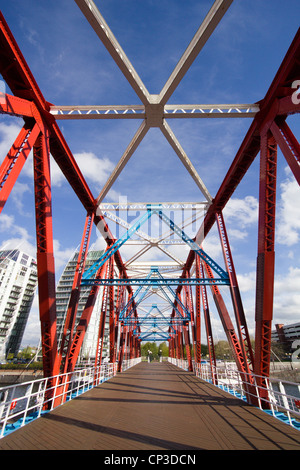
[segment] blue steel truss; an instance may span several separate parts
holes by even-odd
[[[142,333],[137,331],[138,329],[146,326],[151,328],[152,330],[155,328],[160,328],[161,332],[166,334],[166,332],[162,330],[163,327],[167,327],[172,329],[175,334],[175,330],[173,326],[171,326],[171,321],[165,317],[161,311],[156,304],[153,304],[148,313],[144,316],[139,315],[138,320],[134,323],[129,321],[125,321],[125,324],[135,326],[133,333],[138,335]],[[155,317],[151,316],[155,310],[159,313],[160,317]],[[148,333],[149,328],[147,330]],[[182,324],[182,322],[179,323]]]
[[[146,286],[146,288],[144,292],[143,292],[138,300],[136,300],[137,297],[141,292],[144,286],[145,285],[141,285],[140,287],[135,293],[120,313],[119,315],[119,319],[122,320],[124,319],[126,313],[126,318],[131,318],[132,314],[134,314],[135,311],[137,307],[142,301],[145,297],[151,286],[150,285]],[[133,304],[133,300],[135,300],[134,305]]]
[[[189,285],[187,286],[206,285],[220,285],[226,286],[230,285],[229,279],[221,278],[213,278],[215,279],[207,278],[164,278],[159,279],[140,278],[122,279],[86,279],[82,281],[82,285],[87,286],[85,285],[114,286],[127,286],[127,285],[143,287],[144,286],[151,286],[155,287],[168,286]]]
[[[177,295],[171,287],[180,285],[184,286],[199,285],[230,285],[228,274],[191,239],[168,217],[163,213],[159,205],[156,206],[148,206],[146,212],[89,268],[85,272],[82,277],[82,285],[115,286],[137,286],[138,288],[122,310],[119,315],[119,320],[126,325],[135,327],[133,333],[142,341],[149,341],[168,340],[175,332],[174,327],[190,321],[190,313]],[[95,279],[94,277],[99,269],[112,255],[118,251],[121,247],[153,214],[157,214],[160,219],[164,222],[203,260],[218,274],[219,278],[164,278],[157,267],[152,267],[147,277],[126,279],[122,278],[110,279]],[[168,321],[159,310],[160,317],[154,317],[150,315],[154,308],[159,309],[154,304],[146,316],[135,316],[137,306],[142,302],[149,291],[151,287],[159,289],[170,304],[176,316]],[[174,299],[171,299],[164,288],[165,287]],[[141,333],[141,327],[148,329]],[[168,328],[168,333],[162,329]]]
[[[163,213],[159,205],[148,205],[147,210],[107,251],[89,268],[84,273],[82,277],[82,285],[94,285],[96,281],[100,285],[126,285],[120,283],[126,280],[118,280],[120,284],[112,284],[113,280],[107,284],[102,284],[100,280],[95,281],[93,277],[101,266],[115,253],[119,250],[124,243],[129,240],[134,233],[154,214],[155,214],[170,227],[173,232],[180,236],[183,241],[194,251],[219,275],[221,279],[228,280],[229,278],[228,273],[222,268],[195,242],[186,235],[184,231],[177,226],[170,218]],[[138,280],[130,279],[128,284],[135,285],[141,285],[142,281]],[[174,283],[174,279],[168,281]],[[179,285],[175,283],[171,285]]]

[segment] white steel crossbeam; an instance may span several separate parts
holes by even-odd
[[[164,106],[220,21],[230,6],[233,0],[216,0],[166,83],[159,95],[150,94],[140,78],[120,45],[92,0],[75,0],[77,4],[112,57],[144,105],[145,117],[143,122],[105,185],[97,198],[98,205],[102,201],[129,160],[150,127],[159,127],[194,180],[208,202],[212,202],[212,198],[204,184],[166,122],[164,115],[165,111]],[[137,116],[133,111],[134,107],[113,107],[106,111],[102,109],[103,115],[99,110],[89,107],[79,110],[69,110],[71,116],[81,116],[84,110],[86,116],[105,116],[111,118],[115,116]],[[216,111],[221,114],[221,106]],[[143,111],[139,106],[139,112]],[[175,116],[174,112],[169,116]]]
[[[133,210],[146,210],[150,206],[154,206],[156,203],[146,202],[120,202],[116,203],[110,202],[105,203],[101,203],[98,207],[98,209],[103,211],[110,210],[122,211]],[[206,202],[159,202],[161,210],[194,210],[192,209],[200,210],[204,210],[208,208]]]
[[[159,96],[160,103],[165,104],[168,100],[198,55],[217,26],[234,0],[216,0],[204,20],[181,58],[164,86]]]
[[[86,105],[58,105],[50,107],[50,111],[56,120],[102,119],[145,119],[147,115],[147,109],[149,114],[150,107],[146,108],[144,105],[97,105],[90,106]],[[255,116],[259,110],[259,104],[191,104],[165,105],[163,108],[163,113],[162,117],[165,119],[204,118],[251,118]]]
[[[149,128],[144,121],[143,121],[121,158],[110,176],[101,191],[97,199],[98,205],[102,201],[111,188],[121,172],[146,134]]]
[[[96,6],[92,0],[74,0],[77,4],[104,45],[136,93],[143,103],[145,104],[149,102],[149,94],[145,86],[131,63],[115,37]]]
[[[188,171],[199,188],[206,200],[210,203],[212,202],[212,197],[189,159],[186,154],[182,147],[169,126],[165,120],[161,126],[161,130],[172,147],[182,162],[185,167]]]

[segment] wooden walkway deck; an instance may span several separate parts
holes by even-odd
[[[154,450],[179,451],[204,450],[300,450],[300,431],[295,429],[262,411],[195,377],[192,373],[184,371],[166,362],[149,364],[143,362],[102,384],[7,436],[0,441],[0,450]]]

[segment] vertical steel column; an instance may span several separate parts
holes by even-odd
[[[118,372],[122,372],[122,366],[124,358],[126,353],[127,333],[127,327],[122,320],[120,327],[120,343],[119,347],[118,368]],[[127,305],[128,305],[127,314],[129,309],[131,309],[130,306],[133,300],[133,292],[129,293]]]
[[[177,325],[176,328],[176,345],[177,359],[183,359],[183,353],[182,342],[182,338],[181,325]]]
[[[169,339],[169,356],[170,358],[174,358],[174,342],[173,337],[170,336]]]
[[[110,286],[109,287],[109,356],[110,362],[113,362],[115,346],[115,303],[114,305],[115,299],[115,290],[113,285],[112,285]],[[114,257],[113,255],[110,259],[111,261],[110,265],[109,278],[112,279],[114,278]]]
[[[269,131],[261,135],[260,172],[259,205],[258,238],[257,273],[256,290],[256,304],[255,319],[256,323],[255,346],[255,359],[254,370],[256,375],[263,378],[258,378],[258,385],[263,388],[265,383],[264,378],[269,378],[270,365],[271,343],[271,333],[273,313],[273,299],[275,256],[274,246],[275,236],[276,183],[277,161],[277,145],[274,138]],[[267,394],[266,390],[260,388],[260,394],[262,399]],[[263,402],[262,406],[267,407],[269,404]]]
[[[97,343],[95,359],[95,369],[101,366],[102,360],[103,347],[105,327],[105,323],[108,307],[110,307],[110,290],[111,286],[103,286],[103,292],[102,303],[99,322]],[[111,273],[113,269],[113,255],[109,260],[104,263],[105,267],[105,279],[111,278]]]
[[[201,365],[201,292],[200,285],[196,285],[195,290],[195,296],[196,318],[196,362]],[[197,279],[201,278],[200,267],[200,258],[196,253],[195,258],[195,274]]]
[[[184,341],[183,342],[185,346],[186,353],[186,357],[188,362],[188,370],[191,371],[193,370],[192,363],[191,351],[190,346],[189,324],[189,323],[188,319],[185,320],[183,320],[182,327],[182,336]],[[185,316],[185,313],[180,305],[178,305],[178,307],[182,315]],[[180,301],[181,302],[182,302],[180,294],[177,294]],[[187,307],[187,303],[186,300],[188,299],[185,299],[185,307]],[[184,355],[183,353],[183,357],[184,359]],[[184,345],[183,348],[184,350]]]
[[[37,266],[38,280],[39,306],[41,326],[41,334],[44,374],[45,377],[50,377],[59,373],[59,367],[57,345],[56,303],[55,266],[53,252],[52,213],[51,192],[50,165],[49,136],[46,127],[43,134],[41,132],[33,148],[34,172],[35,196],[36,230],[37,248]]]
[[[116,360],[117,339],[118,337],[118,320],[119,314],[122,308],[124,292],[125,292],[125,287],[123,286],[118,286],[117,288],[116,303],[113,320],[110,323],[110,362],[115,364]],[[121,274],[120,272],[120,276],[121,278]]]
[[[193,301],[192,290],[191,286],[184,286],[184,288],[186,299],[186,307],[189,312],[190,312],[191,322],[190,321],[192,335],[193,353],[194,358],[195,362],[197,362],[197,358],[196,337],[196,332],[195,317]],[[189,273],[186,272],[186,277],[190,277]]]
[[[126,334],[124,322],[121,322],[120,329],[120,343],[119,347],[118,366],[118,372],[120,372],[122,371],[122,367],[124,356],[125,342],[126,338]]]
[[[224,301],[217,285],[210,285],[211,290],[219,315],[221,321],[230,346],[235,359],[236,364],[242,380],[243,381],[248,402],[253,404],[257,404],[256,393],[255,387],[253,385],[253,377],[247,361],[245,361],[242,349]],[[206,262],[202,262],[208,278],[213,280],[214,278],[211,268]]]
[[[275,122],[274,120],[270,128],[270,129],[286,160],[293,174],[299,185],[300,185],[300,147],[299,143],[289,127],[285,121],[281,121]]]
[[[216,386],[217,382],[216,365],[215,349],[214,346],[212,329],[211,324],[209,308],[207,294],[206,287],[205,285],[201,287],[202,300],[204,316],[207,340],[209,355],[211,371],[213,382]],[[204,272],[203,267],[201,261],[198,256],[200,266],[199,269],[200,273],[199,274],[199,278],[204,278]]]
[[[125,286],[121,286],[120,289],[119,303],[118,307],[116,310],[116,314],[115,335],[115,361],[117,361],[119,350],[120,344],[118,344],[119,333],[120,329],[119,315],[121,311],[122,311],[126,304],[126,294],[127,290]]]
[[[173,320],[175,315],[175,310],[173,307],[170,320],[169,333],[170,338],[169,339],[169,357],[174,358],[176,357],[175,342],[175,325],[172,325]]]

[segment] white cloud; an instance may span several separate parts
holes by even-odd
[[[35,244],[31,243],[32,236],[28,232],[26,229],[16,224],[14,216],[12,216],[5,214],[1,214],[0,221],[0,232],[7,236],[7,238],[1,242],[0,250],[9,249],[19,249],[36,258],[36,249]]]
[[[209,234],[209,236],[205,238],[204,242],[203,243],[203,250],[211,257],[216,261],[218,261],[218,258],[222,256],[222,252],[220,240],[218,235],[215,235]]]
[[[14,217],[6,214],[4,213],[2,213],[0,219],[0,232],[4,232],[11,228],[13,225],[14,221]]]
[[[240,228],[231,229],[231,234],[238,238],[244,238],[248,234],[245,231],[246,228],[255,223],[257,223],[258,217],[258,201],[255,197],[251,196],[246,196],[244,199],[232,198],[229,201],[224,210],[224,217],[229,223],[233,222],[235,226]]]
[[[246,274],[237,274],[237,277],[240,291],[243,292],[255,292],[256,282],[256,273],[257,272],[253,271]]]
[[[0,151],[1,161],[4,159],[11,147],[14,142],[20,131],[22,126],[14,121],[15,122],[13,122],[9,124],[2,122],[0,124]]]
[[[299,242],[300,228],[300,191],[299,186],[296,180],[288,178],[281,185],[281,196],[278,205],[278,214],[277,219],[278,223],[277,228],[277,240],[279,244],[290,246],[294,245]]]
[[[19,183],[18,180],[14,185],[13,189],[11,193],[11,196],[14,203],[15,208],[17,209],[19,213],[23,215],[27,215],[24,208],[23,201],[24,196],[26,192],[31,192],[30,188],[27,184],[23,183]]]
[[[285,323],[285,324],[297,322],[299,321],[300,305],[300,294],[299,290],[300,282],[300,268],[290,267],[287,275],[276,276],[274,286],[274,323]]]
[[[55,261],[55,267],[56,271],[60,270],[60,268],[65,267],[66,264],[75,251],[74,247],[63,249],[61,247],[61,243],[57,240],[53,240],[53,246]]]
[[[35,258],[36,258],[36,247],[31,243],[27,237],[28,234],[24,228],[23,234],[24,235],[20,237],[16,237],[8,238],[2,242],[0,248],[1,250],[18,249],[22,251]]]
[[[97,184],[101,185],[106,182],[107,179],[114,167],[113,163],[107,158],[101,158],[97,157],[94,153],[90,152],[75,153],[74,156],[85,178]]]

